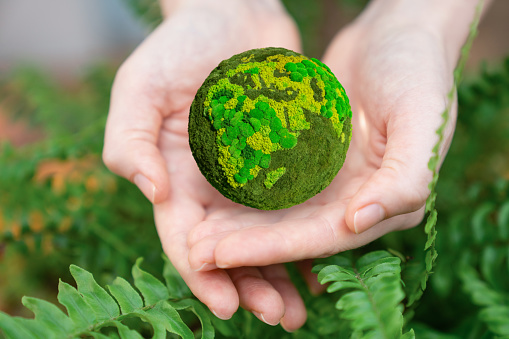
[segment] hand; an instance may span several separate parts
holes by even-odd
[[[417,7],[415,2],[405,8],[396,10],[384,1],[374,1],[356,22],[339,34],[330,45],[324,59],[344,86],[352,104],[353,116],[353,136],[344,167],[329,187],[318,195],[304,203],[286,210],[271,212],[238,209],[233,213],[226,207],[213,213],[211,217],[200,223],[189,233],[188,242],[191,249],[189,255],[191,267],[204,271],[213,269],[268,265],[326,256],[361,246],[389,232],[415,226],[422,220],[431,174],[427,164],[437,139],[435,132],[442,122],[441,114],[447,105],[447,94],[453,85],[452,75],[460,47],[465,38],[469,22],[473,16],[473,5],[465,21],[464,33],[455,44],[445,38],[453,33],[441,34],[439,25]],[[454,104],[451,114],[450,123],[444,131],[445,142],[440,152],[444,157],[453,134],[456,109]]]
[[[211,271],[204,267],[200,273],[191,268],[188,259],[188,234],[195,226],[219,218],[231,219],[236,216],[253,214],[255,221],[258,213],[253,210],[233,203],[219,194],[201,175],[189,149],[187,130],[189,108],[197,90],[210,72],[222,60],[249,49],[261,47],[280,46],[299,51],[300,45],[297,29],[280,4],[275,0],[251,1],[226,0],[192,2],[170,9],[174,11],[132,55],[122,66],[117,75],[112,92],[111,105],[107,124],[103,156],[105,164],[113,171],[133,181],[154,205],[155,220],[164,250],[195,295],[202,301],[220,318],[228,318],[241,306],[251,311],[261,320],[274,325],[280,322],[288,331],[301,327],[307,316],[301,299],[282,265],[259,268],[251,267]],[[309,263],[301,265],[309,271]]]

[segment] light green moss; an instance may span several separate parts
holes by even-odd
[[[277,169],[269,172],[268,172],[264,181],[264,184],[267,189],[271,189],[276,182],[283,176],[286,171],[286,167],[281,167]]]

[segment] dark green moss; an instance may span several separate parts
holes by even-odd
[[[318,80],[315,78],[312,79],[310,84],[313,91],[313,94],[314,100],[319,102],[320,101],[323,99],[323,93],[322,89],[318,86]],[[313,75],[309,74],[312,76],[315,76]]]

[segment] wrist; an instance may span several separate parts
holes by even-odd
[[[259,0],[255,1],[249,0],[177,0],[159,0],[164,19],[170,16],[178,10],[186,7],[205,8],[219,8],[226,9],[233,6],[240,6],[255,12],[259,12],[269,14],[280,14],[285,12],[283,5],[280,2],[280,0]]]
[[[377,30],[381,27],[390,30],[396,31],[419,30],[435,36],[437,40],[442,43],[449,64],[453,69],[460,55],[460,50],[468,35],[470,25],[475,15],[476,7],[480,0],[373,0],[362,14],[357,21],[362,26]],[[491,1],[492,0],[484,0],[484,10]]]

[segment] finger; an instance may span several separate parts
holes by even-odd
[[[131,71],[124,68],[118,72],[112,91],[110,108],[106,126],[103,154],[103,161],[111,171],[135,183],[147,198],[153,203],[161,202],[166,198],[169,188],[169,180],[165,162],[157,146],[158,139],[163,117],[159,108],[159,99],[146,93],[151,88]]]
[[[262,275],[258,269],[253,267],[242,267],[228,270],[228,273],[239,294],[240,304],[243,308],[250,311],[258,318],[269,325],[274,326],[278,324],[285,313],[285,305],[281,296],[278,292],[268,281],[264,279]]]
[[[238,308],[239,304],[239,298],[236,289],[231,280],[226,272],[222,270],[218,270],[203,272],[197,272],[191,269],[189,265],[187,256],[189,251],[187,244],[187,234],[190,228],[205,218],[205,212],[202,206],[194,200],[189,198],[184,192],[179,192],[178,199],[171,199],[160,204],[154,205],[154,214],[158,232],[164,251],[191,290],[195,296],[208,306],[213,313],[218,317],[222,319],[229,319]]]
[[[189,232],[188,239],[188,245],[190,249],[189,256],[189,263],[192,269],[199,271],[204,271],[216,269],[217,267],[215,263],[214,250],[218,241],[235,231],[257,224],[262,224],[273,223],[281,218],[281,214],[276,211],[261,211],[253,212],[248,208],[244,213],[238,214],[230,219],[218,219],[206,220],[200,223]]]
[[[277,221],[281,218],[281,213],[278,211],[255,211],[251,208],[241,206],[237,206],[234,208],[226,209],[222,211],[217,211],[212,214],[207,216],[207,220],[200,223],[190,231],[188,238],[188,245],[191,247],[205,237],[215,234],[235,230],[255,224],[269,223]]]
[[[393,230],[401,228],[414,220],[416,212],[384,220],[380,225],[358,235],[350,231],[344,220],[345,203],[337,202],[320,208],[311,216],[298,220],[287,220],[271,225],[254,226],[229,233],[216,243],[214,257],[217,267],[226,268],[245,266],[264,266],[279,263],[299,261],[305,259],[324,257],[364,245]]]
[[[432,173],[428,168],[428,162],[432,154],[432,149],[437,140],[435,131],[440,123],[440,114],[445,108],[445,98],[437,92],[421,88],[419,92],[415,91],[410,92],[396,104],[387,124],[387,142],[382,163],[379,169],[364,183],[353,197],[346,210],[346,222],[350,229],[356,233],[361,233],[372,227],[383,220],[399,215],[417,211],[424,205],[429,193],[428,185],[432,177]],[[446,135],[453,134],[446,131]]]
[[[318,295],[324,292],[326,288],[326,286],[319,283],[318,281],[317,274],[311,272],[313,265],[313,260],[304,260],[295,263],[299,271],[306,282],[310,291],[314,295]]]
[[[302,299],[290,278],[284,266],[285,265],[272,265],[259,268],[263,276],[275,289],[280,295],[283,301],[285,309],[284,315],[280,322],[282,327],[287,331],[291,332],[296,330],[304,324],[307,318],[306,308]]]
[[[215,262],[214,249],[218,241],[233,231],[228,231],[226,232],[216,233],[206,237],[190,248],[188,258],[189,265],[193,270],[198,271],[208,271],[213,270],[218,268]]]
[[[303,259],[319,257],[335,252],[338,239],[348,239],[353,233],[340,221],[344,211],[344,204],[334,203],[318,209],[310,216],[300,219],[284,220],[274,224],[256,225],[223,235],[222,239],[216,239],[217,242],[214,249],[214,259],[217,266],[223,268],[238,267],[241,262],[245,266],[263,266],[276,263],[296,261]],[[194,247],[202,246],[209,240],[205,238],[190,249],[194,251]]]

